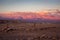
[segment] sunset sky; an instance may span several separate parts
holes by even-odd
[[[32,12],[30,11],[34,12],[44,10],[55,9],[59,9],[60,11],[60,0],[0,0],[0,12],[9,12],[13,11],[14,12]]]

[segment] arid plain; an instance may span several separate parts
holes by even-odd
[[[35,23],[23,22],[16,20],[0,20],[0,40],[60,40],[60,24],[48,23]]]

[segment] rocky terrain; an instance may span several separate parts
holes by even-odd
[[[0,19],[0,40],[60,40],[60,24],[46,23],[31,23],[27,22],[13,21],[1,21]]]

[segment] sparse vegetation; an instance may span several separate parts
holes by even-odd
[[[25,22],[21,22],[17,20],[12,21],[14,20],[2,20],[4,21],[0,20],[0,40],[60,40],[60,24],[55,24],[49,23],[51,24],[45,23],[46,24],[40,23],[33,23]]]

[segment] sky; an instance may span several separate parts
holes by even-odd
[[[0,0],[0,12],[12,12],[10,11],[15,12],[32,12],[30,11],[34,12],[44,10],[55,9],[59,9],[60,11],[60,0]]]

